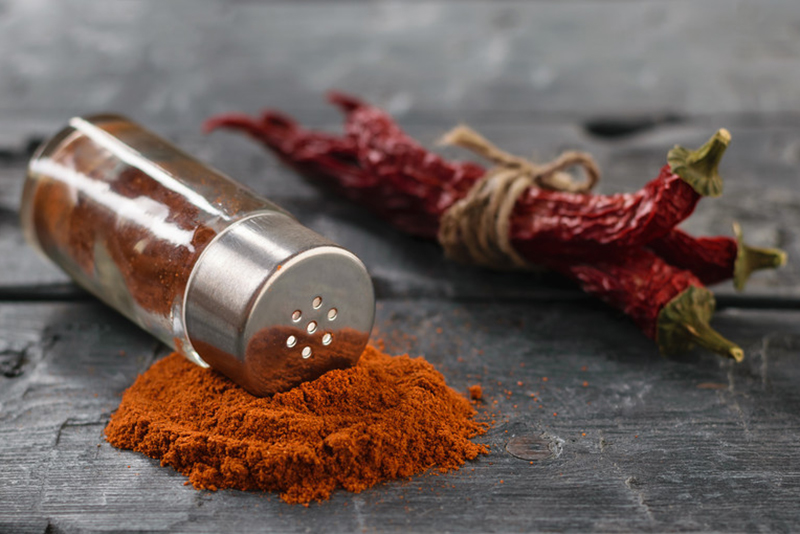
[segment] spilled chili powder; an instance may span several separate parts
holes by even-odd
[[[476,413],[469,401],[447,386],[443,376],[423,358],[393,357],[367,346],[357,365],[348,369],[331,371],[315,380],[269,398],[255,398],[217,372],[196,366],[175,352],[153,365],[125,392],[119,409],[114,413],[105,431],[111,445],[144,453],[188,476],[195,489],[227,489],[281,491],[281,498],[292,504],[327,499],[338,486],[357,493],[382,481],[411,476],[434,467],[445,473],[488,451],[485,445],[473,443],[470,439],[486,432],[486,424],[474,420]]]
[[[481,384],[476,384],[468,387],[468,389],[470,400],[477,401],[482,400],[483,396],[483,390]]]

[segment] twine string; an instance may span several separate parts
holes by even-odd
[[[464,263],[471,263],[498,269],[530,269],[535,267],[511,246],[510,233],[511,215],[518,199],[528,188],[532,187],[577,193],[588,193],[600,180],[599,168],[592,156],[585,152],[567,151],[548,163],[540,165],[508,153],[500,149],[471,128],[461,124],[443,137],[442,144],[461,146],[496,164],[481,179],[476,182],[464,198],[453,204],[441,217],[438,239],[448,257]],[[570,174],[564,171],[572,167],[580,167],[586,176],[584,181],[576,182]]]

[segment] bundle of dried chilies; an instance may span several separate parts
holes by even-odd
[[[415,235],[438,239],[450,258],[497,268],[548,267],[576,281],[584,290],[623,311],[667,353],[682,351],[696,344],[740,361],[744,355],[741,349],[708,326],[716,301],[705,285],[732,278],[740,289],[752,270],[783,265],[786,255],[777,249],[755,249],[744,244],[737,226],[737,240],[725,237],[695,238],[675,227],[693,212],[701,196],[719,196],[723,184],[716,168],[731,138],[726,130],[719,130],[706,144],[694,151],[675,146],[657,177],[634,193],[602,195],[588,193],[600,175],[589,155],[567,152],[549,165],[539,166],[501,151],[471,129],[461,126],[446,135],[443,142],[471,149],[496,164],[488,171],[474,163],[450,162],[429,151],[405,134],[386,112],[350,96],[332,92],[329,99],[344,111],[346,118],[343,136],[305,130],[289,117],[269,111],[256,120],[243,115],[224,115],[210,119],[205,125],[207,132],[222,127],[242,131],[263,143],[289,165],[310,178],[332,187],[348,198],[367,207],[399,229]],[[588,178],[584,184],[575,183],[561,171],[575,164],[583,167]]]

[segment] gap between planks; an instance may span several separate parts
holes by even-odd
[[[511,295],[464,295],[432,294],[428,288],[421,288],[419,292],[411,291],[397,292],[378,283],[376,290],[376,298],[383,301],[394,300],[448,300],[454,302],[568,302],[583,301],[600,302],[592,297],[579,291],[542,289],[533,294],[515,296]],[[77,286],[69,283],[6,287],[0,287],[0,303],[51,302],[82,302],[96,300],[91,294]],[[772,295],[735,295],[724,294],[716,296],[717,309],[776,310],[800,311],[800,297],[784,297]]]

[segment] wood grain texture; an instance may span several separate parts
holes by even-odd
[[[792,308],[800,293],[800,190],[797,186],[800,151],[800,6],[793,0],[514,1],[346,2],[137,2],[0,0],[0,532],[252,532],[780,531],[800,531],[800,364],[800,311]],[[73,115],[109,110],[126,113],[293,212],[302,222],[359,254],[372,272],[380,299],[375,333],[393,353],[423,354],[463,393],[472,383],[484,386],[482,416],[496,423],[486,437],[492,454],[448,475],[432,474],[384,484],[359,494],[337,492],[330,501],[305,508],[283,504],[275,495],[230,491],[200,492],[183,485],[185,478],[138,454],[111,448],[101,434],[124,389],[167,349],[74,286],[24,243],[17,219],[25,163],[34,146]],[[656,174],[672,144],[698,145],[720,126],[730,128],[734,140],[721,168],[727,187],[722,198],[705,200],[684,227],[698,234],[730,234],[730,221],[740,220],[750,243],[787,248],[791,262],[785,270],[755,275],[741,301],[726,284],[715,289],[729,307],[716,315],[714,326],[744,347],[748,358],[739,366],[696,351],[668,361],[624,318],[552,276],[491,273],[447,263],[436,245],[403,236],[360,210],[305,183],[248,139],[228,134],[200,135],[200,123],[211,113],[280,108],[314,127],[338,129],[339,114],[324,103],[323,93],[331,87],[354,92],[389,110],[410,133],[429,146],[458,121],[468,122],[506,150],[543,159],[570,148],[592,151],[604,170],[601,192],[632,191]],[[779,306],[781,312],[740,308]]]
[[[445,260],[437,243],[406,237],[359,208],[310,185],[248,139],[223,132],[208,136],[193,133],[169,136],[181,147],[283,206],[306,225],[361,256],[375,279],[380,296],[458,296],[464,298],[521,297],[534,298],[575,297],[570,285],[554,276],[498,273],[458,265]],[[723,197],[703,200],[694,216],[683,226],[697,235],[732,235],[731,224],[735,219],[742,224],[747,240],[754,245],[785,248],[791,258],[800,258],[800,192],[794,184],[800,162],[800,128],[742,127],[733,129],[734,142],[721,166],[726,188]],[[633,191],[657,175],[669,149],[676,143],[698,147],[716,128],[704,125],[684,125],[667,127],[620,142],[601,142],[568,125],[492,125],[475,125],[499,145],[517,154],[530,154],[533,149],[545,159],[568,147],[588,150],[596,155],[605,173],[599,192]],[[63,283],[69,282],[67,276],[38,257],[22,238],[17,216],[24,172],[24,157],[18,157],[0,166],[0,288]],[[790,262],[785,269],[756,273],[748,285],[747,295],[800,296],[800,262]],[[430,143],[453,123],[425,126],[408,124],[409,133]],[[721,294],[735,293],[730,283],[714,288]],[[444,152],[454,157],[467,156],[461,151],[449,149]]]
[[[382,485],[360,494],[337,492],[332,501],[305,507],[286,505],[274,495],[230,491],[200,492],[183,485],[184,477],[137,453],[116,450],[103,441],[102,431],[124,388],[164,351],[146,335],[100,304],[0,305],[4,353],[21,352],[24,358],[15,377],[0,376],[0,503],[0,528],[41,533],[49,522],[56,532],[125,530],[204,532],[263,529],[288,532],[361,530],[382,531],[462,532],[551,530],[638,531],[689,530],[794,530],[800,526],[795,504],[800,485],[800,458],[794,445],[800,438],[797,350],[800,345],[800,313],[722,312],[715,322],[722,332],[740,338],[751,357],[739,366],[702,353],[687,354],[682,361],[662,359],[632,325],[604,307],[563,304],[510,303],[502,305],[460,304],[437,301],[389,301],[379,304],[376,333],[393,353],[424,354],[459,392],[480,383],[486,391],[481,416],[497,421],[484,440],[491,445],[491,454],[448,475],[434,473]],[[506,452],[524,439],[522,450],[537,452],[533,465]]]
[[[709,1],[700,3],[689,0],[530,2],[406,2],[220,3],[185,0],[164,4],[155,0],[109,4],[100,0],[32,4],[24,0],[3,0],[0,24],[0,73],[0,114],[4,122],[42,125],[62,122],[67,116],[108,109],[122,111],[150,124],[174,124],[193,131],[207,114],[232,110],[257,111],[266,100],[315,120],[329,116],[318,95],[332,86],[366,95],[395,113],[425,116],[431,112],[472,113],[525,122],[531,114],[564,114],[576,117],[648,115],[770,114],[782,120],[800,108],[800,46],[797,39],[799,15],[794,0]]]

